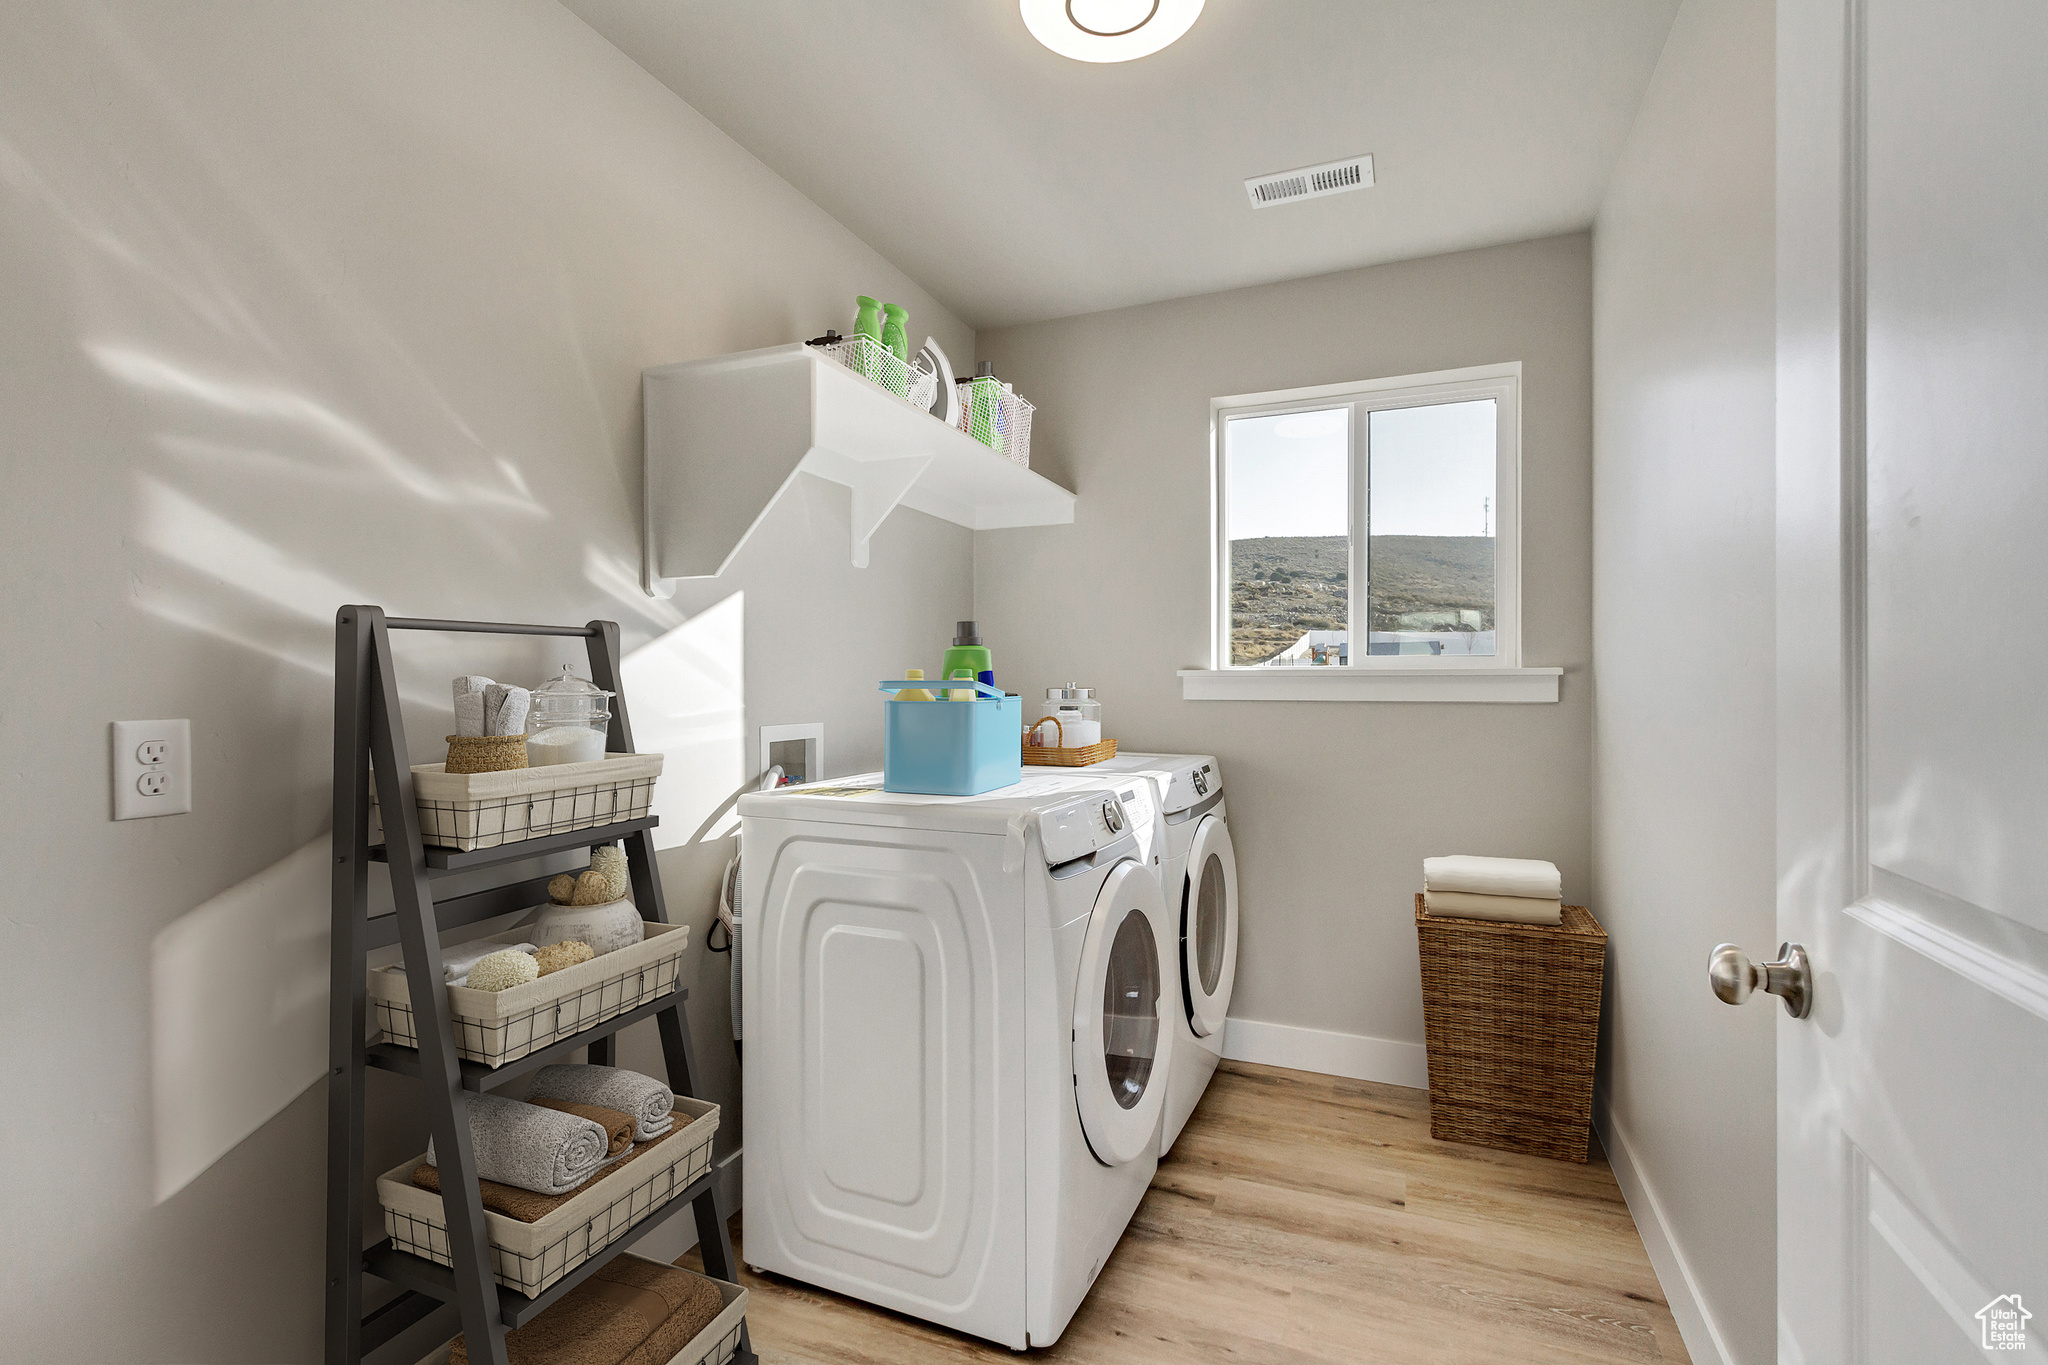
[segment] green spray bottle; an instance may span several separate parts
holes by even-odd
[[[855,335],[865,335],[881,341],[883,328],[882,306],[878,300],[868,296],[857,296],[857,313],[853,329]]]

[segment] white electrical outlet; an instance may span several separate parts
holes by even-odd
[[[191,748],[189,720],[114,721],[112,750],[114,819],[123,820],[190,812],[191,808]]]

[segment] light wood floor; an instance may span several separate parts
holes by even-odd
[[[1431,1140],[1425,1091],[1226,1061],[1153,1184],[1124,1239],[1059,1342],[1034,1356],[1042,1361],[1134,1365],[1212,1361],[1283,1365],[1498,1363],[1688,1361],[1688,1357],[1610,1170],[1600,1157],[1583,1166]],[[765,1365],[942,1365],[1018,1359],[1004,1349],[778,1277],[745,1273],[753,1342]]]

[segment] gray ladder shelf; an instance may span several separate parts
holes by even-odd
[[[667,924],[649,817],[472,852],[425,848],[421,840],[389,634],[401,630],[583,637],[595,683],[614,694],[607,750],[632,753],[632,733],[620,681],[619,631],[615,622],[544,626],[387,617],[379,606],[355,605],[337,611],[332,916],[325,1359],[328,1365],[354,1365],[448,1303],[455,1304],[473,1362],[508,1365],[504,1333],[531,1320],[612,1259],[689,1205],[694,1213],[706,1274],[737,1283],[730,1238],[717,1196],[715,1168],[533,1299],[496,1285],[466,1114],[467,1096],[491,1090],[587,1046],[592,1063],[611,1064],[615,1033],[646,1018],[656,1019],[670,1086],[679,1095],[694,1097],[695,1060],[680,986],[672,993],[495,1069],[457,1055],[442,978],[439,932],[537,904],[545,898],[546,876],[437,900],[430,886],[436,877],[570,849],[623,842],[636,904],[646,920]],[[364,1251],[364,1210],[368,1185],[364,1132],[365,1073],[372,1066],[420,1080],[435,1145],[452,1177],[442,1184],[452,1268],[398,1250],[385,1238]],[[401,943],[421,1047],[366,1045],[367,953]],[[376,863],[387,864],[396,910],[375,919],[368,918],[368,880]],[[362,1279],[367,1273],[398,1286],[402,1293],[365,1316]],[[388,842],[369,843],[369,794],[373,769]],[[757,1364],[743,1320],[735,1365]]]

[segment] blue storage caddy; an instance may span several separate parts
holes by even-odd
[[[885,701],[884,790],[892,792],[968,796],[1021,782],[1021,697],[1006,695],[995,686],[962,678],[953,680],[887,680],[878,685],[885,693],[917,688],[933,692],[938,699],[927,701],[893,699]],[[973,700],[952,701],[943,699],[949,691],[971,688],[982,694]]]

